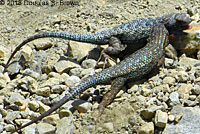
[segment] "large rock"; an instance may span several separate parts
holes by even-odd
[[[163,134],[175,134],[173,133],[182,134],[199,134],[200,132],[200,108],[194,107],[188,107],[176,106],[172,109],[171,114],[176,116],[177,114],[182,113],[182,117],[178,123],[176,124],[173,123],[167,124],[165,130],[164,129]]]

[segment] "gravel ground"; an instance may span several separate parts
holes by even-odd
[[[164,67],[160,69],[159,73],[145,79],[135,82],[128,83],[127,90],[122,90],[112,104],[107,107],[103,115],[99,119],[97,108],[100,101],[104,93],[109,90],[110,85],[99,85],[90,89],[76,99],[68,102],[53,114],[39,122],[28,127],[23,130],[23,134],[49,134],[53,133],[60,134],[86,134],[95,133],[105,134],[109,133],[118,134],[162,134],[172,134],[176,133],[183,134],[188,133],[195,134],[199,134],[200,119],[199,110],[200,91],[199,76],[199,51],[197,50],[189,54],[178,53],[178,59],[176,64],[171,58],[166,58]],[[101,70],[102,63],[98,63],[98,68],[95,68],[96,60],[83,58],[95,45],[80,43],[59,39],[41,39],[28,43],[15,57],[15,61],[10,68],[10,73],[2,74],[3,66],[0,66],[0,133],[4,134],[9,133],[14,129],[14,125],[20,125],[29,121],[33,118],[37,117],[51,106],[59,101],[62,96],[83,78],[93,73]],[[131,1],[127,0],[108,0],[72,1],[74,5],[72,3],[66,2],[62,5],[59,0],[56,6],[53,2],[40,0],[44,4],[39,6],[31,5],[27,5],[28,1],[10,1],[6,1],[0,5],[0,42],[0,63],[6,63],[11,53],[23,40],[32,35],[46,31],[59,31],[85,33],[90,32],[95,32],[104,29],[113,27],[141,17],[158,16],[171,13],[185,13],[197,9],[197,15],[199,15],[199,8],[200,2],[197,0],[176,0],[172,1],[168,0],[144,0],[140,1],[136,0]],[[76,62],[68,60],[67,54]],[[110,60],[107,66],[115,64]],[[98,57],[99,51],[92,55]],[[29,1],[30,4],[35,1]],[[61,61],[58,59],[67,59]]]

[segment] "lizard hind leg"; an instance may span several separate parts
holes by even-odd
[[[126,78],[122,77],[117,77],[119,78],[114,79],[111,84],[111,90],[109,91],[104,95],[102,100],[98,108],[99,114],[98,118],[99,117],[103,114],[105,108],[111,103],[122,88],[124,85],[126,81]]]

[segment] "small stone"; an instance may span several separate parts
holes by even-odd
[[[41,96],[48,97],[49,97],[50,93],[51,93],[50,88],[51,87],[44,87],[42,88],[38,88],[35,92],[36,94]]]
[[[169,115],[168,118],[169,121],[172,122],[174,121],[175,117],[174,115]]]
[[[79,76],[82,77],[95,74],[95,70],[92,68],[88,68],[90,69],[86,69],[82,70]]]
[[[185,107],[186,106],[192,107],[197,105],[197,102],[196,101],[186,100],[184,102]]]
[[[152,119],[154,116],[157,110],[159,110],[163,109],[163,106],[158,106],[154,105],[141,111],[141,115],[146,119]]]
[[[14,111],[10,112],[7,112],[7,114],[5,118],[6,121],[10,123],[12,123],[12,121],[18,118],[21,118],[20,112],[18,111]]]
[[[193,85],[192,84],[180,83],[180,85],[177,91],[179,94],[183,94],[183,99],[188,99],[189,97],[189,95],[192,89],[193,89]]]
[[[196,95],[190,95],[189,98],[192,102],[193,101],[196,99]]]
[[[166,76],[163,80],[163,84],[169,84],[170,86],[175,84],[176,81],[175,78],[167,76],[167,78]]]
[[[175,116],[175,120],[177,124],[181,119],[183,117],[183,113],[181,112],[180,112]]]
[[[45,50],[52,47],[53,44],[51,43],[53,42],[48,39],[43,39],[41,40],[36,40],[35,39],[34,44],[37,50]]]
[[[82,68],[74,68],[70,70],[69,75],[72,76],[76,76],[80,77],[81,72],[85,69]]]
[[[144,122],[146,123],[142,124],[141,128],[140,126],[138,132],[140,134],[154,134],[154,126],[153,122]]]
[[[50,77],[51,77],[55,78],[60,79],[60,75],[61,76],[59,73],[53,72],[51,72],[47,75]]]
[[[110,132],[113,132],[114,130],[114,126],[112,122],[107,122],[109,123],[104,123],[102,127],[106,130]]]
[[[72,42],[70,39],[69,44],[68,50],[69,56],[73,57],[77,59],[77,61],[79,61],[88,55],[88,52],[94,48],[95,46],[95,45],[88,43],[73,41]]]
[[[189,79],[189,75],[184,71],[179,71],[177,75],[177,78],[176,78],[178,82],[185,82]]]
[[[72,134],[74,131],[75,126],[73,122],[73,118],[71,117],[65,117],[61,119],[57,122],[56,127],[56,134]],[[67,130],[66,128],[67,125]]]
[[[165,67],[170,68],[172,68],[174,63],[174,60],[173,59],[165,58],[165,64],[164,62]]]
[[[181,56],[178,63],[180,66],[190,65],[191,66],[195,66],[195,65],[200,63],[200,61],[196,59],[187,57]]]
[[[200,86],[198,85],[194,85],[193,89],[192,90],[195,94],[200,95]]]
[[[54,114],[52,115],[46,116],[43,120],[43,122],[48,123],[53,125],[57,125],[56,124],[60,118],[59,119],[59,114]]]
[[[170,105],[173,106],[179,104],[180,104],[179,98],[179,94],[176,92],[172,92],[169,97],[170,101]]]
[[[153,88],[154,90],[157,89],[160,91],[165,92],[170,92],[170,89],[168,84],[162,84],[164,85],[160,85]]]
[[[0,58],[5,57],[6,53],[8,53],[7,50],[7,48],[2,45],[0,47]]]
[[[28,104],[30,109],[34,111],[37,111],[35,110],[39,109],[39,103],[38,105],[37,101],[30,101]]]
[[[22,73],[23,75],[30,76],[37,80],[40,78],[40,74],[36,72],[34,72],[34,71],[29,69],[25,69]]]
[[[18,80],[17,83],[19,86],[20,84],[20,87],[27,91],[30,91],[31,93],[35,93],[35,91],[38,87],[38,85],[37,81],[33,78],[29,76],[27,76],[23,77],[23,78]]]
[[[50,109],[50,107],[46,105],[39,101],[37,101],[40,107],[39,109],[41,114],[42,114]]]
[[[2,133],[4,129],[4,127],[1,123],[0,125],[0,133]]]
[[[10,132],[15,130],[15,126],[11,124],[9,124],[4,127],[6,131]]]
[[[71,76],[67,78],[66,77],[64,84],[65,82],[65,86],[66,85],[69,87],[73,87],[78,83],[81,81],[79,77],[75,76]]]
[[[71,111],[67,109],[63,109],[59,111],[59,114],[60,118],[66,117],[70,117],[68,116],[72,115]]]
[[[143,88],[142,91],[142,95],[146,97],[150,95],[152,92],[152,90],[145,88]]]
[[[27,61],[29,61],[33,58],[31,58],[32,52],[32,48],[26,45],[23,47],[22,48],[21,53],[24,57],[26,62]]]
[[[86,59],[88,60],[84,60],[81,65],[84,69],[93,68],[94,69],[96,65],[97,62],[93,59]]]
[[[36,125],[36,133],[41,134],[49,134],[47,133],[51,134],[49,133],[55,133],[55,127],[54,126],[47,123],[41,123],[40,121],[40,123]]]
[[[77,100],[72,103],[73,107],[79,111],[79,112],[84,113],[85,113],[91,108],[92,104],[86,101],[82,100]]]
[[[59,85],[60,84],[60,80],[57,78],[50,78],[47,80],[43,83],[42,83],[40,87],[42,88],[43,87],[51,87],[51,88],[56,85]]]
[[[168,114],[165,112],[160,111],[162,110],[157,110],[155,116],[155,124],[157,127],[164,128],[166,126],[168,119]]]
[[[17,93],[13,93],[10,97],[8,101],[9,101],[10,104],[15,104],[19,106],[22,106],[24,102],[25,99],[21,94]]]
[[[13,62],[10,64],[9,65],[6,70],[8,72],[12,75],[18,73],[19,73],[19,72],[22,68],[19,63],[20,62]]]
[[[60,94],[66,90],[70,90],[68,89],[70,88],[65,85],[56,85],[52,87],[52,92],[55,93]]]
[[[80,68],[81,66],[73,62],[64,60],[60,60],[62,61],[58,61],[55,65],[56,66],[54,66],[56,71],[59,73],[65,73],[70,71],[71,69],[76,68]]]

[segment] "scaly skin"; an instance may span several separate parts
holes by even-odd
[[[17,129],[16,131],[18,131],[23,128],[42,119],[50,114],[61,106],[68,101],[75,98],[76,96],[84,91],[89,88],[98,84],[108,83],[106,82],[114,81],[115,85],[116,86],[112,88],[119,87],[121,87],[126,81],[131,79],[136,80],[141,77],[149,73],[154,68],[158,65],[160,60],[163,59],[163,58],[165,54],[164,49],[165,47],[168,43],[168,32],[163,24],[156,24],[153,28],[151,32],[152,33],[148,39],[148,42],[146,46],[139,50],[134,53],[115,66],[106,69],[100,72],[88,77],[84,80],[72,90],[72,92],[65,95],[58,103],[53,106],[39,117],[34,119],[30,122]]]
[[[41,38],[51,37],[56,38],[60,38],[64,39],[77,41],[82,42],[93,43],[98,45],[102,45],[109,44],[111,38],[116,38],[120,40],[122,42],[114,44],[110,44],[110,46],[104,51],[108,54],[119,54],[126,47],[122,47],[122,43],[124,45],[132,45],[140,43],[140,44],[144,44],[144,43],[151,33],[152,28],[155,24],[160,23],[164,24],[170,34],[174,30],[178,31],[179,29],[182,30],[184,26],[188,25],[191,21],[191,20],[187,14],[183,13],[179,13],[177,14],[171,14],[164,16],[160,17],[142,18],[135,20],[132,21],[127,23],[107,30],[101,31],[95,33],[81,34],[77,33],[59,32],[48,32],[32,36],[25,40],[14,50],[6,64],[5,68],[7,68],[11,60],[17,51],[19,51],[21,47],[28,43],[28,42]],[[132,47],[133,48],[137,46]]]

